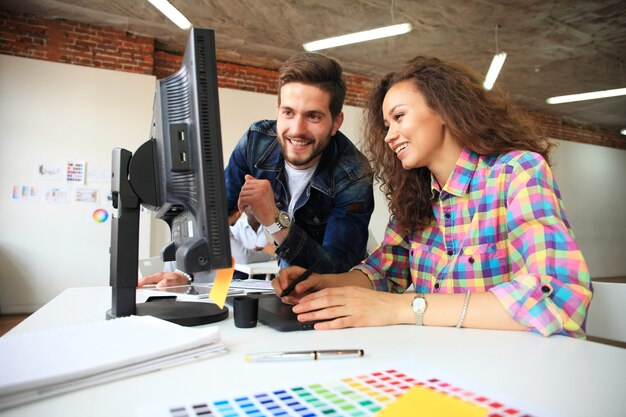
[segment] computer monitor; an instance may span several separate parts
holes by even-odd
[[[176,261],[177,268],[188,273],[196,273],[232,266],[228,225],[219,110],[214,32],[208,29],[193,28],[190,32],[182,64],[177,72],[157,82],[150,139],[138,148],[135,153],[119,148],[113,149],[112,197],[117,213],[112,220],[111,247],[111,264],[112,308],[107,313],[108,318],[132,315],[152,315],[184,325],[195,325],[218,321],[228,317],[228,310],[208,303],[169,301],[157,301],[135,304],[138,266],[139,222],[140,204],[155,212],[155,217],[164,220],[170,227],[172,240],[162,251],[163,261]]]

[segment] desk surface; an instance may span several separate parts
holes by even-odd
[[[113,416],[136,415],[141,407],[157,402],[166,405],[185,404],[192,401],[214,399],[229,395],[250,394],[256,390],[284,388],[300,384],[330,381],[334,379],[409,365],[414,369],[422,369],[451,383],[483,394],[539,415],[566,416],[622,416],[626,406],[624,379],[626,372],[626,349],[558,336],[546,338],[530,333],[411,326],[407,325],[318,332],[314,331],[281,333],[261,325],[251,329],[237,329],[231,318],[217,324],[229,354],[59,396],[5,411],[1,416]],[[71,288],[62,293],[7,334],[12,335],[64,326],[104,320],[106,310],[110,308],[110,287],[96,288]],[[282,350],[323,349],[362,348],[366,353],[363,358],[322,361],[246,363],[243,358],[245,353]],[[144,301],[148,293],[141,289],[137,294],[138,302]]]

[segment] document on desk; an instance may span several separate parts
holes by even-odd
[[[269,292],[273,292],[273,287],[271,281],[262,280],[256,279],[246,279],[244,280],[233,280],[230,284],[230,288],[237,289],[241,289],[254,291]]]
[[[218,355],[226,351],[220,340],[219,329],[215,327],[207,328],[194,328],[184,327],[149,316],[133,316],[112,320],[0,338],[0,410],[71,391],[91,386],[153,371],[191,361]]]

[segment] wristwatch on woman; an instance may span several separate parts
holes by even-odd
[[[291,223],[288,213],[279,210],[277,214],[276,214],[274,223],[266,227],[265,226],[265,230],[271,234],[273,234],[283,229],[289,228]]]
[[[421,326],[423,325],[423,316],[427,307],[427,303],[423,293],[418,293],[412,301],[411,305],[415,318],[416,325]]]

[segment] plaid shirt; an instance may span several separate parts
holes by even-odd
[[[393,219],[388,224],[383,242],[366,260],[355,268],[368,275],[375,290],[401,293],[413,282],[416,293],[455,293],[491,291],[514,319],[542,335],[561,334],[583,338],[586,313],[592,294],[589,272],[564,213],[559,190],[548,165],[539,154],[517,150],[498,156],[481,156],[464,148],[443,191],[431,175],[432,194],[440,196],[433,201],[434,223],[418,233],[400,233]]]

